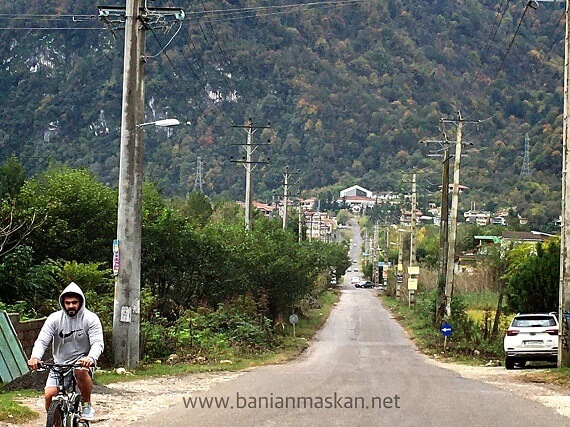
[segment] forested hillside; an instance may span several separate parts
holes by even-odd
[[[154,1],[149,6],[181,6],[187,14],[178,34],[176,24],[166,33],[158,28],[147,31],[146,121],[174,116],[192,125],[165,130],[148,129],[145,134],[145,175],[168,194],[184,195],[194,187],[197,157],[203,160],[205,193],[242,199],[244,169],[229,159],[242,157],[246,133],[230,126],[245,123],[250,116],[257,125],[271,124],[271,129],[255,133],[255,142],[271,141],[271,145],[258,147],[255,158],[269,157],[271,162],[254,170],[255,197],[270,200],[272,190],[280,191],[284,166],[301,170],[301,189],[324,193],[357,183],[377,191],[407,188],[412,167],[419,171],[420,191],[435,191],[440,178],[440,162],[427,156],[429,150],[418,142],[423,139],[440,139],[439,118],[456,118],[458,109],[467,118],[482,121],[479,125],[465,125],[466,155],[462,167],[462,183],[471,189],[462,199],[465,208],[474,200],[481,207],[516,207],[538,225],[555,219],[560,211],[560,192],[564,22],[563,4],[541,4],[536,10],[525,1],[455,0],[323,1],[280,0]],[[95,0],[0,1],[0,96],[2,100],[0,123],[0,160],[16,153],[31,176],[45,169],[51,163],[88,168],[113,187],[117,181],[122,80],[123,31],[115,30],[116,36],[99,21]],[[530,139],[530,175],[520,178],[526,133]],[[449,139],[455,138],[453,125],[445,126]]]

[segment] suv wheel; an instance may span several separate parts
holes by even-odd
[[[507,370],[511,370],[515,368],[514,367],[515,362],[513,358],[507,356],[506,358],[505,356],[505,366]]]

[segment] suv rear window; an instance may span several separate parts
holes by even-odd
[[[550,316],[526,316],[524,317],[515,317],[512,326],[519,327],[543,327],[556,326],[556,322],[554,318]]]

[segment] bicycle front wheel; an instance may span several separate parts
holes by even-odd
[[[56,401],[52,402],[48,411],[47,418],[46,427],[63,427],[64,413],[61,401]]]

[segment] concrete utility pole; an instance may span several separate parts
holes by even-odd
[[[142,129],[135,124],[144,122],[144,54],[145,30],[139,19],[139,10],[143,2],[139,0],[127,0],[125,14],[125,36],[122,109],[120,145],[120,158],[117,237],[119,248],[119,269],[115,284],[115,292],[113,326],[113,338],[114,364],[130,367],[137,366],[139,359],[140,310],[140,277],[141,255],[142,180],[143,169],[142,158],[143,149],[142,142]]]
[[[302,230],[303,232],[302,223],[303,211],[301,203],[301,195],[300,190],[297,195],[298,201],[298,242],[301,243],[302,241]]]
[[[568,250],[570,243],[570,211],[568,203],[570,184],[570,176],[568,173],[570,166],[570,158],[568,138],[570,134],[570,120],[569,116],[570,112],[570,72],[569,68],[570,56],[570,13],[569,2],[566,1],[565,57],[564,66],[564,97],[563,120],[563,154],[562,177],[562,218],[561,241],[560,276],[559,293],[559,304],[558,317],[560,325],[559,330],[558,359],[558,367],[570,367],[570,265],[568,257]]]
[[[401,295],[401,285],[403,281],[403,245],[404,241],[402,233],[403,233],[407,230],[402,229],[398,229],[398,257],[397,274],[396,293],[396,297],[399,299]]]
[[[287,216],[289,196],[289,189],[293,184],[289,184],[289,179],[292,175],[301,173],[299,168],[296,172],[289,172],[289,169],[286,165],[285,170],[283,175],[284,179],[283,186],[283,194],[284,210],[282,227],[285,231],[287,222]]]
[[[410,249],[409,276],[416,276],[416,277],[408,279],[409,301],[409,305],[415,303],[415,292],[417,289],[417,276],[420,272],[416,273],[417,264],[416,255],[416,226],[417,218],[416,220],[417,198],[417,174],[413,172],[412,179],[412,200],[411,223],[410,245]]]
[[[144,123],[144,74],[145,52],[145,31],[152,17],[160,17],[163,22],[166,16],[173,16],[180,21],[184,19],[184,13],[181,9],[169,8],[147,8],[144,0],[126,0],[126,7],[114,6],[99,6],[99,16],[110,27],[119,22],[124,23],[125,35],[120,148],[120,158],[117,233],[117,238],[113,244],[114,272],[116,276],[113,324],[113,340],[114,364],[133,368],[139,361],[141,247],[142,209],[143,153],[143,125],[153,123]]]
[[[387,286],[388,280],[389,257],[390,243],[390,233],[389,235],[390,228],[388,224],[388,221],[386,219],[385,224],[385,255],[383,267],[383,282],[384,286]]]
[[[570,166],[569,147],[568,140],[570,129],[570,69],[570,31],[569,27],[570,23],[570,8],[568,0],[534,0],[538,2],[565,2],[565,16],[566,20],[565,33],[564,87],[563,126],[563,152],[562,175],[562,213],[561,236],[560,272],[559,293],[559,307],[558,311],[559,327],[558,360],[558,367],[570,367],[570,265],[568,255],[568,248],[570,244],[570,227],[566,227],[570,222],[570,208],[567,202],[569,196],[568,191],[570,187],[570,176],[568,173]]]
[[[247,140],[245,144],[236,144],[244,146],[246,154],[245,157],[240,160],[230,160],[235,163],[240,163],[244,165],[246,171],[245,184],[245,226],[246,230],[251,231],[252,229],[252,203],[253,193],[251,176],[256,164],[267,164],[269,161],[253,161],[252,156],[257,147],[261,145],[267,145],[269,144],[253,144],[253,134],[259,129],[266,129],[271,127],[269,126],[254,126],[251,117],[246,125],[233,125],[232,128],[244,128],[247,133]]]
[[[375,283],[379,283],[378,271],[379,255],[378,246],[379,248],[378,239],[378,221],[376,221],[374,226],[373,241],[372,245],[373,247],[373,263],[372,261],[373,274],[372,281]]]
[[[460,169],[462,145],[462,129],[464,123],[480,123],[480,121],[471,121],[463,119],[459,110],[458,113],[458,118],[454,120],[450,119],[441,119],[440,124],[453,123],[457,124],[454,170],[453,190],[452,197],[452,204],[450,218],[450,227],[448,245],[446,273],[445,300],[445,314],[446,320],[450,321],[451,311],[451,305],[454,283],[454,264],[456,247],[457,225],[459,198],[459,187]]]

